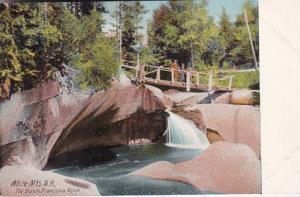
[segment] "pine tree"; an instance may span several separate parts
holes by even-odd
[[[58,68],[61,63],[59,52],[61,35],[56,28],[45,22],[42,14],[43,8],[41,4],[25,4],[13,3],[6,6],[2,3],[0,16],[2,20],[1,25],[0,23],[2,42],[0,52],[2,57],[1,60],[1,81],[11,81],[6,83],[10,86],[10,90],[9,94],[25,89],[32,88],[37,83],[50,77],[53,68]]]
[[[223,65],[224,61],[230,58],[230,52],[234,47],[232,42],[233,36],[233,26],[230,21],[229,18],[228,14],[227,14],[225,9],[223,6],[222,14],[220,20],[219,26],[220,30],[219,37],[219,42],[221,49],[219,64],[219,68],[223,68]]]
[[[253,40],[253,44],[255,48],[255,50],[257,61],[259,58],[259,54],[258,23],[258,11],[257,7],[254,7],[250,0],[249,0],[245,2],[240,15],[237,16],[235,23],[234,31],[233,36],[233,41],[234,47],[231,51],[232,61],[238,66],[249,63],[252,64],[253,62],[253,54],[251,50],[251,47],[248,33],[244,17],[244,10],[248,11],[247,12],[250,29]]]

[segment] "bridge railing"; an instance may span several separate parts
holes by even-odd
[[[121,66],[125,69],[132,71],[134,76],[135,76],[135,80],[142,82],[149,82],[159,84],[163,84],[176,87],[185,87],[187,92],[191,90],[191,88],[206,89],[207,91],[211,91],[215,89],[225,88],[226,89],[231,90],[232,87],[233,75],[227,76],[223,74],[214,74],[212,71],[208,72],[203,72],[188,70],[183,70],[165,67],[161,66],[143,65],[134,65],[134,62],[126,62],[128,63]]]

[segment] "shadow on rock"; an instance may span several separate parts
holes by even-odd
[[[81,150],[71,152],[63,154],[56,156],[50,157],[46,166],[43,170],[48,170],[66,167],[70,166],[74,166],[82,168],[91,166],[104,162],[110,161],[116,158],[116,154],[109,149],[104,147],[96,147],[94,148],[88,148]]]

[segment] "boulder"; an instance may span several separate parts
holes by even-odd
[[[51,81],[31,90],[13,95],[10,100],[6,100],[0,104],[0,158],[0,167],[7,165],[24,165],[42,169],[46,164],[50,155],[56,155],[73,151],[77,151],[93,147],[123,145],[128,144],[130,140],[143,139],[148,139],[145,141],[155,142],[163,139],[162,135],[166,128],[166,118],[165,107],[160,101],[149,89],[140,87],[131,86],[120,88],[112,88],[106,91],[101,91],[92,96],[75,92],[61,92],[58,83],[54,81]]]
[[[180,110],[174,111],[177,113],[187,119],[193,120],[199,128],[204,131],[204,128],[208,128],[212,129],[216,131],[221,135],[223,139],[229,142],[242,143],[250,146],[260,159],[260,111],[259,107],[252,106],[248,105],[241,105],[219,104],[197,104],[199,105],[190,106]]]
[[[162,161],[154,163],[132,173],[130,175],[143,176],[155,179],[170,180],[178,181],[188,183],[201,190],[229,194],[253,194],[261,193],[261,165],[254,152],[247,145],[231,143],[223,141],[219,141],[209,146],[202,154],[191,160],[175,164],[169,163],[171,162]]]
[[[111,88],[121,88],[125,87],[132,86],[131,80],[130,80],[122,70],[120,70],[119,75],[119,77],[117,79],[113,80],[111,84]]]
[[[127,145],[131,140],[142,139],[147,139],[151,142],[155,142],[160,139],[166,128],[166,118],[167,114],[164,112],[165,108],[158,98],[147,88],[131,86],[118,89],[108,89],[107,91],[98,93],[89,98],[87,106],[73,120],[64,131],[59,138],[51,152],[51,156],[56,156],[65,153],[91,147],[106,146]]]
[[[256,103],[253,101],[255,101],[253,97],[252,92],[251,90],[236,90],[231,93],[230,103],[231,102],[232,104],[247,105],[252,105]]]
[[[225,93],[216,98],[213,102],[213,103],[218,104],[230,104],[231,102],[231,93],[227,92],[228,93]]]
[[[172,100],[166,95],[158,88],[150,85],[145,85],[146,89],[150,90],[153,94],[154,96],[158,98],[163,105],[167,108],[172,108],[173,104]]]
[[[85,106],[88,96],[77,93],[60,93],[59,84],[54,81],[50,81],[35,88],[12,96],[10,100],[7,100],[0,104],[0,158],[1,156],[0,166],[15,164],[20,164],[34,166],[40,170],[46,163],[50,152],[57,139],[63,130],[80,111]]]
[[[95,185],[87,181],[75,178],[71,178],[48,171],[40,171],[32,168],[21,166],[6,166],[0,169],[0,194],[6,196],[82,196],[86,196],[90,195],[93,196],[100,195]]]

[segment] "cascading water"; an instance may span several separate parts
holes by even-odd
[[[168,120],[167,137],[167,141],[166,145],[171,146],[173,146],[183,148],[189,148],[206,149],[209,145],[209,143],[204,133],[197,128],[195,124],[191,121],[183,118],[171,112],[167,111],[169,114]]]

